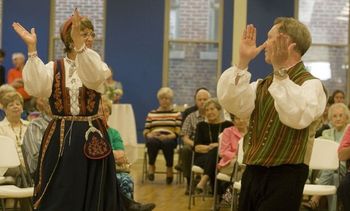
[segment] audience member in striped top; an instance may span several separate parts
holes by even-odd
[[[177,138],[179,134],[181,125],[181,114],[172,108],[173,92],[169,87],[163,87],[158,91],[157,96],[159,103],[159,107],[156,109],[149,112],[146,119],[145,128],[143,132],[144,136],[146,140],[146,145],[148,153],[149,159],[149,172],[148,179],[152,181],[154,180],[155,164],[158,152],[161,149],[163,152],[166,162],[167,171],[166,176],[166,183],[171,184],[173,180],[173,166],[174,150],[177,145]]]

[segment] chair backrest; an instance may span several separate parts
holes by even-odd
[[[325,139],[320,138],[316,138],[318,139],[315,139],[312,151],[311,158],[309,166],[310,169],[315,169],[326,170],[324,169],[330,170],[334,170],[338,169],[339,165],[338,153],[337,152],[339,145],[337,142]]]
[[[0,168],[11,168],[16,167],[20,165],[20,162],[17,150],[15,145],[15,141],[8,137],[4,136],[0,136]]]

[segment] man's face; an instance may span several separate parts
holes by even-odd
[[[210,96],[209,97],[209,93],[205,90],[202,90],[198,91],[198,92],[196,96],[196,107],[197,105],[198,109],[202,109],[205,102],[206,101],[208,100]]]
[[[272,27],[268,33],[268,37],[266,41],[265,54],[265,59],[266,63],[271,64],[271,57],[273,52],[272,52],[276,41],[279,34],[278,27],[279,29],[279,24],[277,24]]]
[[[24,58],[22,57],[14,57],[12,61],[15,68],[20,69],[24,66]]]

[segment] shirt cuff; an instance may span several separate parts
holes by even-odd
[[[241,76],[245,75],[248,71],[247,72],[248,68],[248,67],[244,69],[239,69],[235,64],[234,69],[235,75],[240,76]]]

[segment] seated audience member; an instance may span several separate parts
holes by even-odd
[[[173,91],[167,87],[163,87],[158,91],[157,96],[159,103],[159,107],[156,109],[149,112],[146,119],[145,128],[143,134],[146,140],[146,144],[149,160],[149,171],[148,178],[150,181],[154,181],[155,164],[156,158],[160,149],[162,150],[166,161],[166,183],[171,184],[173,180],[173,170],[174,150],[177,145],[177,138],[179,134],[180,130],[181,122],[181,114],[173,109],[172,107]]]
[[[22,166],[25,167],[25,163],[23,159],[23,156],[21,147],[23,142],[23,138],[29,123],[21,119],[21,114],[23,110],[23,100],[20,94],[16,92],[8,92],[1,98],[1,102],[3,106],[6,116],[0,123],[0,135],[9,137],[15,142],[17,150],[19,155],[20,161]],[[5,176],[11,176],[15,177],[19,176],[20,172],[18,168],[9,168],[5,174]]]
[[[206,101],[204,105],[205,115],[206,121],[199,122],[197,125],[195,138],[194,143],[194,148],[195,152],[194,159],[194,165],[199,166],[204,169],[204,173],[196,187],[195,190],[196,194],[202,193],[208,181],[210,180],[211,187],[213,188],[215,179],[216,159],[218,151],[218,138],[220,133],[226,128],[232,126],[232,122],[223,120],[221,114],[222,110],[221,106],[216,99],[211,98]]]
[[[344,103],[335,103],[329,107],[328,114],[328,118],[332,126],[332,128],[323,131],[321,138],[332,140],[339,143],[343,136],[346,125],[348,124],[350,119],[350,115],[349,111],[347,107]],[[338,173],[331,170],[322,170],[320,173],[320,177],[316,183],[324,185],[334,185],[338,186],[339,177],[338,179]],[[311,197],[308,203],[303,203],[304,207],[308,207],[309,209],[316,210],[318,207],[321,197],[316,195]],[[336,211],[336,197],[336,195],[328,196],[328,210],[332,211]],[[345,169],[344,165],[340,165],[340,174],[345,175]]]
[[[343,210],[346,211],[350,210],[350,167],[349,169],[350,163],[350,126],[349,124],[345,130],[344,135],[341,141],[338,151],[338,156],[340,161],[346,161],[346,164],[347,170],[346,174],[342,179],[337,190],[337,196],[339,199],[339,201],[343,207]]]
[[[5,76],[6,70],[3,64],[3,63],[5,56],[6,55],[4,50],[2,49],[0,49],[0,85],[2,85],[6,83]]]
[[[5,96],[6,93],[11,92],[15,92],[16,90],[11,86],[7,84],[5,84],[0,86],[0,121],[2,121],[5,117],[6,115],[4,109],[3,111],[3,106],[1,102],[1,98],[4,96]]]
[[[202,87],[198,88],[195,92],[194,98],[195,100],[195,105],[192,106],[185,109],[182,113],[182,119],[185,120],[189,114],[191,114],[193,112],[197,111],[199,109],[197,103],[197,98],[196,100],[197,95],[200,91],[204,91],[210,94],[208,89],[204,87]]]
[[[205,89],[202,88],[196,93],[195,98],[197,110],[189,114],[184,120],[180,134],[182,138],[183,143],[183,147],[180,153],[181,153],[179,163],[176,168],[183,171],[183,176],[187,179],[187,184],[185,194],[187,195],[189,192],[190,179],[191,171],[191,164],[193,152],[194,141],[196,129],[198,123],[204,121],[205,117],[204,104],[210,97],[210,93]]]
[[[36,103],[35,107],[40,113],[38,117],[31,121],[24,136],[23,145],[22,147],[26,161],[27,162],[29,171],[32,177],[34,176],[34,173],[37,167],[38,158],[39,154],[39,150],[41,145],[42,138],[47,127],[52,118],[52,115],[49,103],[47,98],[36,98]]]
[[[345,93],[343,91],[339,90],[335,90],[332,94],[331,98],[332,100],[332,104],[335,103],[345,103]]]
[[[122,171],[118,171],[118,169],[125,168],[122,166],[128,165],[128,163],[125,152],[125,148],[121,137],[118,131],[113,128],[107,126],[107,130],[109,138],[111,143],[114,156],[117,167],[117,174],[116,175],[119,182],[118,183],[122,192],[123,196],[121,197],[128,203],[125,203],[129,205],[128,210],[141,210],[146,211],[151,210],[155,208],[155,204],[153,203],[142,204],[134,201],[133,198],[134,188],[134,184],[130,175],[126,172]],[[109,100],[107,96],[102,96],[102,110],[106,123],[112,111],[112,104],[110,100]]]
[[[24,85],[22,77],[22,71],[24,67],[25,63],[25,57],[23,53],[13,53],[12,56],[13,68],[12,68],[8,71],[7,78],[7,83],[14,87],[18,93],[20,93],[24,101],[24,109],[27,113],[28,112],[32,109],[31,106],[30,101],[31,97],[24,89]]]
[[[324,111],[322,117],[322,121],[320,125],[316,131],[315,138],[322,136],[322,132],[327,129],[330,129],[330,125],[331,127],[328,117],[328,112],[329,108],[333,103],[334,105],[332,97],[330,96],[327,101],[327,103]]]
[[[224,173],[231,176],[237,156],[238,150],[238,145],[244,143],[239,143],[241,139],[245,134],[247,130],[248,122],[248,120],[241,119],[232,115],[231,114],[231,119],[233,119],[234,125],[225,129],[222,133],[220,142],[219,153],[220,160],[218,164],[218,168],[221,173]]]
[[[128,165],[127,159],[126,157],[124,144],[119,132],[115,129],[110,127],[107,127],[107,131],[110,139],[113,152],[116,164],[117,165],[117,169],[119,169],[124,166]],[[118,180],[122,182],[119,183],[121,189],[123,193],[131,199],[133,199],[134,185],[134,184],[131,177],[130,176],[127,172],[118,172],[117,175]],[[111,115],[112,109],[112,104],[110,100],[106,97],[104,95],[102,98],[102,102],[103,114],[106,121],[107,122],[110,115]]]
[[[122,82],[116,81],[113,79],[113,75],[112,75],[108,78],[107,78],[104,84],[105,92],[104,90],[104,95],[106,95],[112,102],[116,104],[119,103],[120,100],[123,94],[123,87],[121,83]]]

